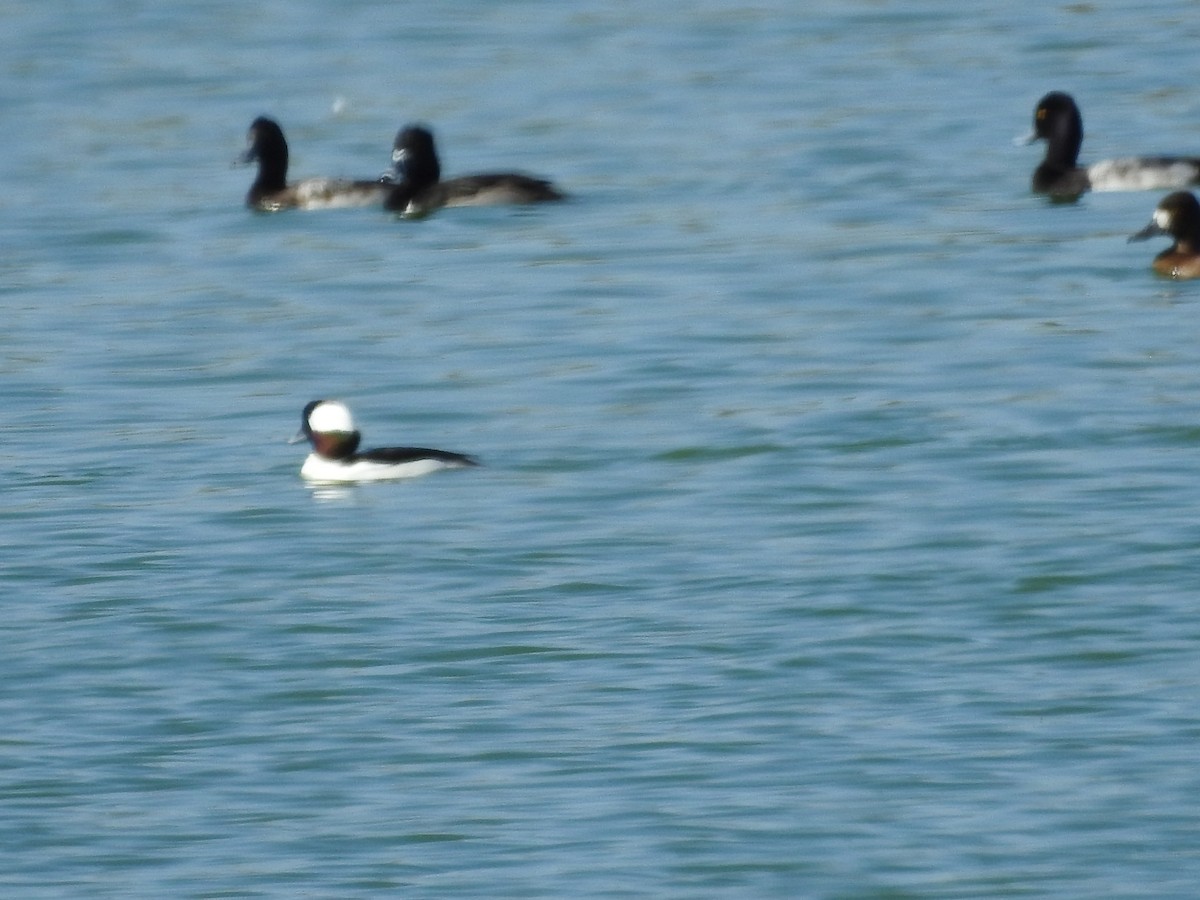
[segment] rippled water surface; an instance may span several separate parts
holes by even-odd
[[[1190,897],[1200,881],[1199,666],[1200,286],[1152,276],[1153,245],[1124,242],[1149,219],[1157,194],[1099,194],[1056,206],[1028,194],[1038,149],[1012,146],[1046,90],[1072,91],[1085,112],[1087,160],[1137,152],[1200,152],[1196,8],[1183,2],[1089,4],[896,2],[624,3],[17,2],[0,4],[0,247],[4,617],[0,675],[0,893],[14,897]],[[416,119],[436,128],[447,174],[511,167],[554,178],[572,200],[548,207],[452,210],[410,222],[370,209],[254,215],[241,205],[253,173],[229,165],[256,115],[276,116],[291,140],[293,174],[373,177],[386,168],[396,128]],[[298,479],[304,449],[287,445],[304,403],[320,396],[349,402],[369,444],[414,443],[478,454],[487,466],[401,483],[313,490]]]

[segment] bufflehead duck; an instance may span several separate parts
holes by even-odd
[[[1200,181],[1200,157],[1130,157],[1105,160],[1083,168],[1077,164],[1083,136],[1082,117],[1074,99],[1066,93],[1056,91],[1047,94],[1038,102],[1034,115],[1034,129],[1024,142],[1047,141],[1046,157],[1035,170],[1032,180],[1032,191],[1061,200],[1072,200],[1088,190],[1107,191],[1158,190],[1183,187]]]
[[[550,181],[516,173],[492,173],[464,176],[443,181],[433,135],[429,129],[420,125],[410,125],[401,129],[395,138],[392,158],[394,171],[393,184],[385,202],[386,209],[412,216],[424,215],[442,207],[523,204],[564,200],[564,195]]]
[[[247,206],[262,211],[272,212],[290,208],[315,209],[373,205],[386,197],[391,185],[381,180],[371,181],[315,177],[287,184],[288,147],[281,128],[274,120],[259,116],[250,126],[247,138],[248,148],[238,161],[245,163],[258,162],[258,174],[246,197]]]
[[[290,443],[308,439],[313,449],[302,466],[300,476],[311,481],[327,483],[344,483],[388,480],[420,476],[442,469],[479,466],[478,461],[466,455],[434,449],[414,447],[381,448],[358,452],[361,435],[355,428],[350,412],[342,402],[331,400],[318,400],[307,403],[302,414],[302,428]]]
[[[1155,257],[1152,266],[1156,272],[1176,279],[1190,279],[1200,277],[1200,203],[1192,192],[1180,191],[1168,195],[1160,201],[1154,213],[1152,221],[1144,228],[1129,238],[1130,242],[1144,240],[1157,235],[1167,235],[1175,239],[1173,245]]]

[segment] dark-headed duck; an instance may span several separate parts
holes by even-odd
[[[409,125],[400,130],[395,139],[392,157],[394,170],[393,183],[385,202],[385,208],[411,216],[424,215],[442,207],[524,204],[563,200],[566,196],[549,181],[517,173],[491,173],[463,176],[442,181],[440,166],[433,136],[429,129],[420,125]]]
[[[1082,117],[1074,99],[1066,93],[1056,91],[1047,94],[1038,102],[1034,115],[1034,129],[1025,142],[1047,141],[1046,157],[1035,170],[1032,180],[1032,190],[1058,200],[1073,200],[1086,191],[1125,191],[1173,189],[1200,182],[1200,157],[1129,157],[1106,160],[1084,167],[1077,163],[1083,136]]]
[[[355,180],[315,177],[287,184],[288,147],[281,128],[274,120],[260,116],[251,124],[247,138],[247,149],[239,161],[245,163],[258,162],[258,174],[246,197],[246,204],[253,209],[270,212],[293,208],[306,209],[322,209],[374,205],[386,196],[392,185],[383,181]]]

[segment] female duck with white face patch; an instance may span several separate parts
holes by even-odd
[[[565,195],[547,180],[515,172],[498,172],[461,176],[445,180],[441,179],[441,167],[432,132],[423,125],[407,125],[394,138],[392,188],[384,203],[386,209],[411,217],[423,216],[443,207],[484,206],[511,204],[521,205],[565,200]]]
[[[319,400],[308,403],[303,411],[301,431],[290,441],[294,443],[307,439],[313,448],[302,467],[301,476],[309,481],[325,483],[349,483],[391,480],[421,476],[441,469],[471,467],[480,465],[474,458],[459,453],[420,447],[394,447],[357,451],[362,436],[356,429],[348,408],[339,401]]]
[[[1173,245],[1157,255],[1151,266],[1159,274],[1178,279],[1192,279],[1200,277],[1200,202],[1193,193],[1181,191],[1170,194],[1161,200],[1156,208],[1151,221],[1146,227],[1128,238],[1130,242],[1145,240],[1158,235],[1173,237]]]

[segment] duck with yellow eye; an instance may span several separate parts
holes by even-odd
[[[1041,98],[1035,109],[1033,131],[1024,140],[1024,144],[1044,140],[1047,145],[1045,157],[1033,174],[1031,186],[1034,193],[1043,194],[1057,201],[1071,201],[1088,191],[1122,191],[1167,190],[1200,183],[1200,157],[1174,156],[1138,156],[1109,159],[1085,166],[1079,164],[1078,160],[1083,138],[1082,116],[1075,101],[1069,94],[1054,90]]]

